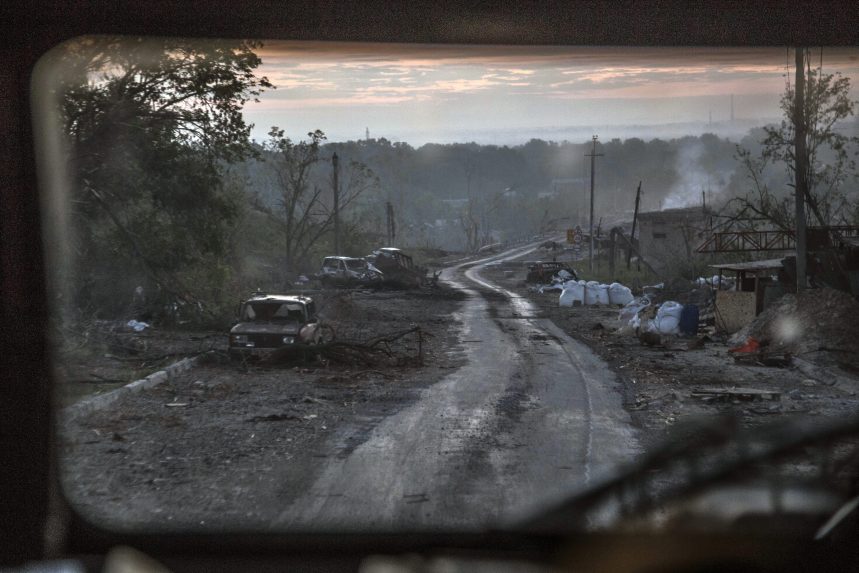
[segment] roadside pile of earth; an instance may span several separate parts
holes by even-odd
[[[850,369],[859,369],[859,322],[855,319],[859,314],[859,302],[848,293],[828,288],[802,291],[799,295],[787,294],[780,298],[748,325],[731,337],[729,341],[733,345],[743,344],[750,336],[774,352],[789,352],[806,360],[827,364],[835,364]]]

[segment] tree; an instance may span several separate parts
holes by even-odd
[[[477,170],[473,154],[473,150],[469,147],[463,147],[462,163],[466,187],[466,202],[459,216],[459,221],[466,238],[466,252],[476,252],[480,246],[478,213],[476,213],[477,201],[472,192],[472,181]]]
[[[82,304],[106,293],[97,284],[116,290],[118,283],[110,279],[141,281],[140,274],[160,289],[165,301],[200,303],[200,291],[207,283],[190,279],[199,276],[200,269],[217,268],[229,247],[228,234],[241,209],[241,193],[233,186],[224,183],[228,165],[252,152],[247,139],[252,126],[245,123],[241,111],[245,103],[271,86],[267,78],[254,75],[261,61],[254,51],[260,44],[245,41],[205,42],[177,39],[135,40],[107,37],[88,37],[69,42],[60,48],[58,90],[74,180],[72,201],[81,276],[77,301]]]
[[[746,194],[733,199],[728,203],[731,220],[744,222],[752,226],[771,225],[784,230],[794,229],[794,198],[784,187],[793,188],[793,184],[781,185],[773,180],[772,170],[780,165],[793,182],[797,163],[805,166],[808,187],[805,199],[809,209],[809,216],[818,225],[848,223],[850,199],[844,191],[844,183],[855,170],[855,161],[849,150],[856,139],[838,131],[838,125],[855,114],[855,102],[850,99],[850,80],[839,73],[827,74],[820,68],[814,69],[809,64],[805,74],[803,110],[806,128],[804,160],[797,162],[793,139],[797,129],[796,88],[788,84],[781,98],[782,120],[778,126],[765,126],[761,153],[757,156],[743,146],[737,146],[737,158],[744,169],[751,188]]]
[[[284,130],[274,126],[269,133],[269,139],[262,145],[266,153],[263,158],[270,167],[279,193],[277,210],[260,205],[256,206],[270,215],[280,229],[284,240],[284,263],[288,272],[292,272],[309,263],[309,253],[320,240],[331,230],[334,220],[334,213],[331,200],[331,183],[326,176],[330,171],[329,157],[322,152],[322,145],[326,138],[325,134],[320,130],[308,133],[308,139],[296,142],[285,136]],[[366,191],[378,185],[378,180],[372,171],[360,162],[350,161],[341,180],[341,189],[339,203],[341,214]],[[325,174],[320,173],[324,166],[329,169]]]

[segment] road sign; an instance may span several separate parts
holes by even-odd
[[[575,229],[567,229],[567,242],[574,245],[580,245],[583,241],[583,232],[580,226],[576,226]]]

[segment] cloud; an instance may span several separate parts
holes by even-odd
[[[281,89],[263,93],[260,103],[248,104],[248,110],[286,111],[315,108],[335,109],[345,114],[360,114],[361,108],[397,107],[403,117],[413,118],[416,105],[432,104],[426,114],[461,114],[463,109],[472,109],[487,120],[502,124],[520,110],[563,109],[563,100],[629,100],[632,108],[635,100],[675,100],[682,98],[716,97],[729,94],[777,96],[784,87],[785,55],[784,48],[592,48],[545,46],[483,46],[270,42],[259,52],[263,62],[260,71]],[[826,49],[823,60],[827,71],[843,71],[855,77],[859,74],[856,50]],[[668,110],[665,117],[653,121],[673,120]]]
[[[362,94],[348,97],[315,97],[293,98],[277,100],[261,100],[248,107],[255,111],[298,110],[312,108],[349,108],[358,105],[374,106],[400,104],[400,103],[430,100],[429,96],[422,94],[413,95],[379,94]]]
[[[500,83],[489,78],[483,77],[470,79],[464,78],[445,80],[436,80],[428,84],[412,86],[373,86],[358,88],[354,93],[361,94],[377,94],[381,93],[398,94],[423,93],[427,94],[432,93],[472,93],[478,91],[485,90]]]

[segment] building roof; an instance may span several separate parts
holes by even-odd
[[[773,259],[753,261],[738,263],[733,263],[713,264],[708,266],[721,270],[738,271],[764,271],[781,269],[783,266],[782,262],[783,258]]]

